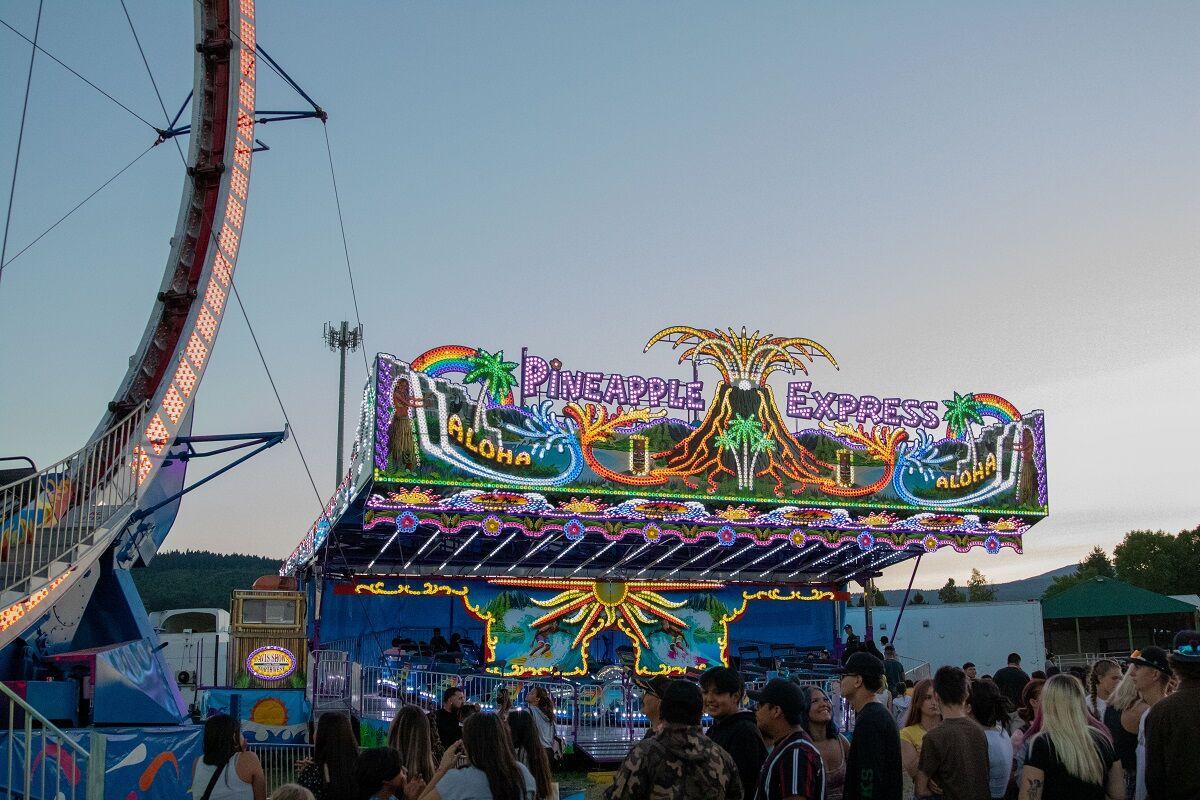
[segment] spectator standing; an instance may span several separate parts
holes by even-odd
[[[1028,758],[1021,776],[1020,800],[1120,800],[1125,796],[1122,772],[1111,743],[1101,731],[1089,725],[1085,704],[1085,694],[1082,684],[1073,676],[1061,673],[1048,679],[1043,691],[1041,710],[1038,719],[1042,728],[1031,738]]]
[[[396,797],[405,800],[415,800],[424,788],[425,784],[419,779],[409,780],[398,753],[390,747],[366,749],[357,760],[355,770],[354,783],[357,787],[357,794],[338,795],[339,800],[354,798],[358,800],[391,800]]]
[[[326,712],[319,717],[315,731],[312,757],[297,763],[296,782],[310,790],[318,800],[343,800],[355,795],[355,773],[358,756],[358,748],[349,717],[337,712]]]
[[[822,756],[805,730],[805,711],[811,703],[806,690],[792,681],[776,678],[769,681],[761,691],[749,695],[758,704],[754,713],[758,729],[771,748],[756,781],[754,800],[826,800],[825,774]]]
[[[913,687],[912,705],[908,708],[908,716],[904,721],[904,726],[900,730],[900,759],[904,766],[904,772],[912,782],[917,780],[917,766],[921,758],[921,743],[925,741],[925,735],[938,726],[942,720],[942,712],[938,705],[937,695],[933,694],[933,679],[926,678]]]
[[[1012,743],[1014,751],[1014,771],[1018,780],[1028,752],[1028,742],[1041,726],[1035,727],[1035,721],[1038,717],[1041,707],[1041,693],[1045,683],[1045,679],[1032,679],[1023,690],[1020,706],[1017,710],[1017,719],[1021,721],[1017,729],[1012,736]]]
[[[605,796],[609,800],[738,800],[743,800],[742,785],[732,758],[725,750],[704,735],[700,725],[704,702],[700,689],[688,680],[674,680],[665,692],[661,702],[662,731],[635,744],[623,762]]]
[[[440,628],[435,627],[429,642],[430,651],[434,654],[438,654],[448,650],[449,644],[443,635]]]
[[[433,720],[441,746],[447,749],[462,738],[462,730],[461,709],[465,702],[465,694],[462,688],[458,686],[450,686],[443,691],[441,708],[435,712]]]
[[[661,711],[661,702],[663,694],[670,685],[671,679],[664,676],[658,676],[649,679],[641,678],[635,678],[634,683],[642,692],[642,710],[649,722],[645,737],[654,735],[662,728]]]
[[[1134,667],[1130,665],[1109,697],[1103,721],[1110,734],[1116,755],[1121,764],[1124,777],[1133,776],[1136,781],[1136,760],[1137,734],[1126,729],[1123,720],[1127,712],[1131,712],[1141,702],[1134,677]],[[1131,800],[1135,785],[1131,781],[1125,800]],[[1131,718],[1138,719],[1141,715],[1131,714]]]
[[[1122,676],[1121,667],[1115,660],[1104,658],[1093,663],[1087,675],[1087,704],[1088,710],[1096,719],[1104,720],[1108,700]]]
[[[972,662],[966,662],[962,668],[964,672],[968,677],[969,681],[973,681],[977,680],[977,666]]]
[[[988,747],[989,789],[992,800],[1002,800],[1006,795],[1012,774],[1013,750],[1011,739],[1005,724],[1008,720],[1005,700],[993,680],[972,681],[970,685],[969,708],[972,717],[984,730]]]
[[[513,704],[511,692],[507,686],[502,686],[497,690],[496,697],[496,713],[502,721],[506,721]]]
[[[709,669],[701,677],[700,682],[706,711],[712,716],[713,722],[707,733],[708,737],[728,753],[735,763],[745,799],[753,798],[758,777],[768,753],[754,712],[743,709],[742,704],[745,697],[744,684],[739,673],[727,667],[720,666]]]
[[[555,750],[556,741],[555,714],[554,702],[548,691],[543,686],[536,686],[529,692],[527,705],[532,715],[532,719],[537,730],[540,743],[546,751],[547,757],[553,766],[558,754]]]
[[[1021,668],[1021,656],[1015,652],[1008,655],[1006,666],[996,672],[993,679],[1001,691],[1003,695],[1010,703],[1009,709],[1016,709],[1020,706],[1024,689],[1031,679]]]
[[[313,794],[307,789],[295,783],[287,783],[278,787],[270,795],[268,800],[315,800]]]
[[[418,778],[426,784],[431,780],[435,770],[432,746],[431,728],[423,710],[414,705],[405,705],[396,714],[389,728],[387,740],[388,746],[397,751],[410,778]]]
[[[902,663],[899,659],[894,646],[889,644],[884,647],[884,659],[885,675],[889,691],[893,697],[903,694],[904,690],[905,671]]]
[[[991,800],[989,777],[988,744],[983,728],[968,715],[967,708],[969,685],[964,671],[954,666],[943,666],[935,673],[933,684],[942,718],[941,724],[925,735],[922,746],[916,782],[916,796],[927,797],[936,794],[947,800]]]
[[[1145,720],[1146,751],[1144,781],[1148,800],[1193,800],[1200,796],[1200,770],[1197,766],[1197,755],[1200,751],[1200,632],[1188,630],[1178,633],[1168,660],[1179,683],[1176,691],[1149,710]]]
[[[494,713],[475,713],[464,722],[461,741],[447,748],[433,780],[420,796],[422,800],[535,800],[538,791],[536,781],[527,768],[516,760],[510,737],[504,725]],[[466,763],[459,767],[461,759]]]
[[[856,720],[847,761],[847,773],[843,796],[845,800],[900,800],[903,786],[899,736],[895,722],[885,707],[878,702],[877,695],[884,683],[884,669],[881,661],[867,653],[858,652],[851,655],[843,668],[839,686],[842,696],[850,703],[856,715]]]
[[[538,800],[550,800],[557,796],[557,789],[554,783],[549,760],[545,749],[542,745],[532,718],[532,712],[525,710],[516,710],[509,715],[508,726],[516,760],[524,765],[534,777],[537,788]]]
[[[892,698],[891,708],[891,712],[898,728],[902,728],[906,725],[906,721],[913,702],[914,682],[910,679],[904,680],[904,690],[902,694]]]
[[[204,724],[202,757],[195,765],[191,785],[191,796],[196,800],[265,800],[266,794],[265,776],[258,755],[247,751],[238,721],[229,715],[219,714],[207,719]]]
[[[1133,724],[1137,737],[1135,752],[1135,768],[1133,776],[1125,775],[1127,790],[1132,787],[1134,800],[1145,800],[1146,794],[1144,779],[1145,749],[1144,722],[1149,710],[1166,697],[1173,675],[1166,650],[1152,646],[1131,654],[1129,661],[1132,666],[1133,677],[1141,702],[1132,713],[1138,714]],[[1122,714],[1122,725],[1129,729],[1128,711]]]
[[[820,753],[824,767],[826,800],[842,800],[844,788],[849,747],[849,741],[839,733],[837,726],[833,720],[833,709],[831,699],[818,687],[810,687],[804,691],[808,692],[807,705],[803,712],[802,724]]]

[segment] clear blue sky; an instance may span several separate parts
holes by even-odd
[[[854,392],[944,398],[954,391],[992,391],[1047,414],[1052,516],[1031,532],[1025,556],[941,553],[923,563],[921,585],[965,576],[974,565],[998,581],[1061,566],[1137,527],[1176,529],[1200,523],[1194,468],[1196,395],[1200,392],[1200,123],[1195,88],[1200,77],[1200,5],[1185,3],[443,3],[260,3],[259,40],[327,109],[368,347],[410,357],[438,343],[531,349],[602,370],[670,373],[666,353],[640,354],[646,338],[665,324],[742,325],[817,339],[839,356],[841,373],[817,369],[813,380]],[[157,291],[178,206],[181,164],[171,146],[158,148],[4,273],[0,298],[0,450],[50,461],[83,444],[122,375]],[[354,319],[319,124],[293,121],[260,129],[271,151],[257,155],[237,280],[322,492],[332,483],[336,361],[319,340],[324,320]],[[35,73],[10,251],[25,243],[150,143],[149,129],[40,56]],[[285,555],[317,514],[318,504],[289,443],[189,497],[167,545]],[[46,4],[41,43],[156,124],[162,117],[118,3]],[[276,429],[283,421],[237,311],[230,313],[198,401],[197,433]],[[191,4],[131,1],[130,9],[172,113],[191,86]],[[0,28],[0,186],[8,187],[29,46]],[[260,108],[298,108],[301,102],[273,76],[260,72]],[[37,3],[5,1],[0,17],[29,33]],[[353,361],[351,419],[365,369]],[[902,583],[900,566],[883,583]]]

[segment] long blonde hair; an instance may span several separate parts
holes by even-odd
[[[1057,758],[1068,774],[1086,783],[1103,786],[1105,779],[1104,764],[1087,720],[1083,684],[1071,674],[1060,673],[1048,679],[1043,688],[1041,699],[1042,730],[1031,740],[1035,742],[1042,737],[1048,737]]]
[[[436,770],[432,755],[430,723],[423,710],[413,705],[405,705],[396,713],[388,732],[388,747],[398,752],[402,762],[411,776],[418,777],[427,782],[431,780]]]
[[[1111,707],[1123,712],[1136,704],[1139,699],[1139,693],[1132,676],[1132,665],[1124,673],[1122,677],[1110,695],[1107,704]]]

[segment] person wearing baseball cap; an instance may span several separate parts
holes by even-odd
[[[1128,734],[1137,733],[1133,770],[1126,768],[1125,775],[1128,797],[1145,800],[1146,796],[1145,789],[1146,743],[1144,726],[1149,711],[1166,696],[1172,676],[1167,650],[1156,646],[1149,646],[1133,652],[1127,660],[1132,680],[1137,690],[1139,699],[1137,703],[1122,714],[1122,726]]]
[[[903,789],[902,767],[899,734],[895,721],[876,697],[884,685],[884,666],[881,660],[868,653],[859,651],[851,655],[844,665],[839,685],[841,694],[851,705],[856,715],[853,736],[847,760],[847,770],[843,796],[844,800],[901,800]]]
[[[793,681],[777,678],[769,681],[762,690],[747,692],[749,698],[756,703],[755,718],[758,728],[771,748],[756,779],[754,800],[823,800],[825,793],[825,777],[822,757],[802,725],[810,700],[808,692]]]
[[[1184,630],[1175,636],[1168,662],[1179,683],[1177,690],[1151,708],[1144,719],[1145,750],[1144,784],[1148,800],[1182,800],[1200,797],[1200,769],[1196,768],[1196,754],[1200,752],[1200,631]]]
[[[633,682],[642,692],[642,710],[649,722],[649,727],[644,738],[654,735],[660,730],[662,725],[661,714],[661,704],[662,698],[671,683],[671,679],[665,676],[658,676],[651,678],[637,677]]]

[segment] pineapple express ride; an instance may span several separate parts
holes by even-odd
[[[852,580],[864,580],[892,564],[944,547],[1020,551],[1023,533],[1047,512],[1042,411],[1023,413],[996,394],[955,392],[942,402],[814,390],[808,371],[838,365],[832,353],[813,340],[678,326],[657,332],[645,346],[668,345],[693,366],[693,381],[567,370],[559,361],[523,353],[517,363],[501,351],[461,346],[434,347],[409,363],[381,353],[367,388],[354,462],[330,507],[284,564],[283,573],[309,575],[316,562],[323,563],[322,639],[352,637],[365,618],[406,620],[415,639],[436,624],[478,634],[487,668],[510,675],[585,674],[627,640],[641,673],[668,674],[724,662],[739,644],[773,642],[831,646],[837,637],[836,608]],[[784,415],[768,380],[777,371],[804,378],[788,383]],[[697,375],[703,367],[720,375],[709,395]]]

